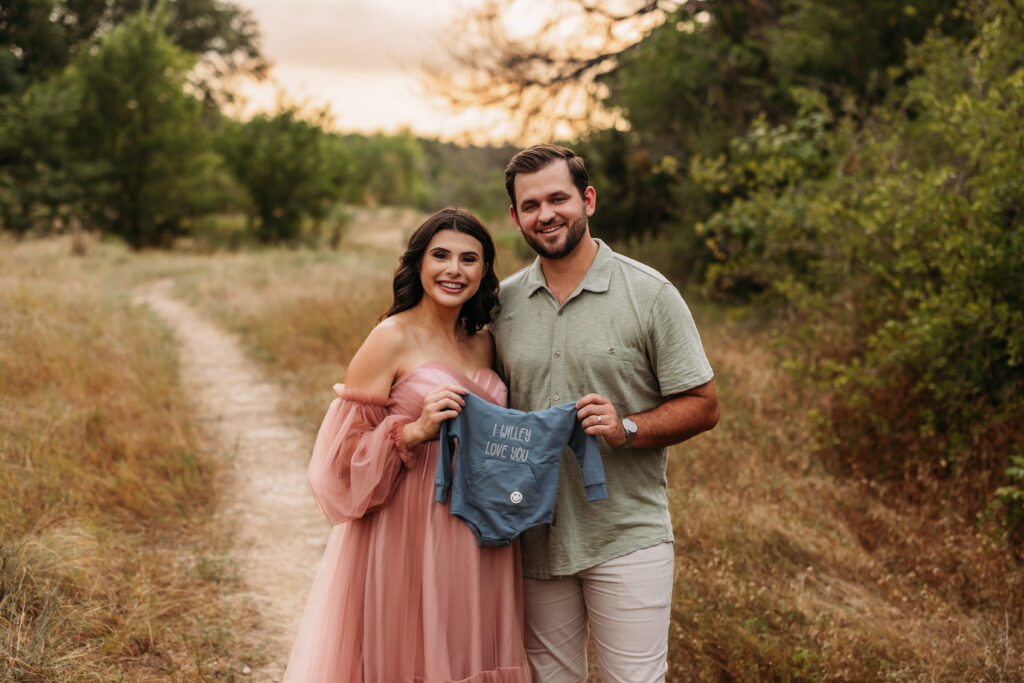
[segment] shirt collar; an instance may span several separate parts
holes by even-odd
[[[588,290],[594,292],[603,292],[608,291],[612,272],[613,252],[610,247],[600,239],[593,238],[598,245],[598,253],[576,291]],[[537,257],[528,269],[526,276],[527,296],[531,296],[541,289],[547,288],[539,256]]]

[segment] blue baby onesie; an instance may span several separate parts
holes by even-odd
[[[575,403],[567,403],[537,413],[503,408],[469,393],[460,415],[443,423],[440,432],[440,449],[435,474],[435,500],[444,503],[451,491],[450,513],[457,516],[469,525],[481,546],[505,546],[526,529],[552,520],[562,455],[566,444],[573,449],[581,469],[588,502],[607,498],[602,462],[595,437],[586,434],[577,421]],[[456,452],[454,471],[451,462]]]

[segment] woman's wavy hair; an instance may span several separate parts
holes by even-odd
[[[401,257],[393,279],[394,300],[389,309],[381,316],[381,320],[414,307],[422,299],[424,292],[420,277],[420,267],[427,247],[435,234],[443,230],[454,230],[468,235],[478,240],[483,248],[483,260],[487,267],[477,292],[463,304],[458,320],[470,336],[491,322],[500,309],[498,301],[499,282],[494,270],[495,248],[491,235],[483,224],[469,211],[458,208],[446,208],[436,212],[425,220],[410,237],[406,250]]]

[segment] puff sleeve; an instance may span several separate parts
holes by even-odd
[[[346,389],[342,384],[333,386],[338,395],[329,408],[317,435],[307,474],[308,480],[318,507],[333,525],[364,516],[387,503],[403,471],[414,463],[415,452],[407,450],[401,436],[401,428],[410,421],[406,416],[387,414],[388,398],[368,395]]]

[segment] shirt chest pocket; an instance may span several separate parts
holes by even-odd
[[[584,345],[582,362],[583,370],[584,393],[597,393],[605,396],[611,400],[618,410],[631,403],[630,399],[640,387],[650,386],[652,376],[646,356],[641,350],[629,345],[604,342],[590,342]]]

